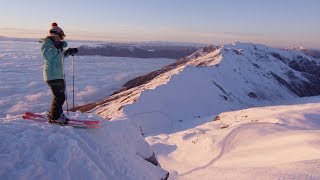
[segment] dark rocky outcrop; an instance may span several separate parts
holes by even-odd
[[[304,77],[310,81],[306,81],[302,79],[300,79],[294,76],[294,74],[289,71],[287,74],[287,78],[285,78],[290,80],[286,80],[275,73],[274,72],[270,72],[270,73],[277,81],[288,89],[293,93],[300,97],[302,97],[320,95],[320,77],[311,74],[305,73],[303,73]]]
[[[288,65],[288,66],[293,69],[287,72],[286,75],[287,76],[285,79],[277,75],[276,73],[272,72],[270,72],[273,77],[281,84],[285,86],[292,92],[300,97],[319,95],[320,95],[320,67],[319,63],[317,63],[315,59],[311,60],[304,56],[300,55],[298,55],[290,59],[282,56],[279,53],[273,52],[270,54],[277,59]],[[293,70],[298,71],[306,80],[303,79],[295,76],[295,74]],[[286,79],[290,79],[288,80],[284,80]]]
[[[302,49],[301,51],[308,55],[309,55],[315,58],[320,59],[320,50],[310,49]]]
[[[302,72],[303,72],[315,75],[320,77],[320,67],[315,60],[313,61],[311,61],[302,56],[298,56],[292,60],[289,60],[288,66],[297,71]]]
[[[120,90],[113,93],[114,94],[116,94],[123,91],[139,86],[143,84],[145,84],[159,75],[169,71],[173,69],[179,67],[177,66],[182,65],[186,63],[186,62],[190,60],[188,58],[184,58],[174,63],[168,65],[159,70],[154,71],[144,75],[138,77],[131,80],[124,84]]]

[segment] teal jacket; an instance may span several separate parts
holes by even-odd
[[[43,75],[44,81],[48,81],[58,79],[64,79],[63,76],[63,63],[62,61],[65,56],[63,51],[58,49],[54,46],[54,42],[50,37],[46,37],[46,38],[39,42],[43,43],[42,44],[41,51],[44,62],[43,71]],[[64,44],[63,47],[67,47],[67,43],[63,40]]]

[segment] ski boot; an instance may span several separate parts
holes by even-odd
[[[49,116],[51,115],[47,115],[48,117],[48,122],[50,123],[54,123],[62,125],[64,125],[68,124],[69,119],[62,113],[59,118],[60,119],[54,120]]]

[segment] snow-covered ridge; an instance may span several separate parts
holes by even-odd
[[[168,123],[173,120],[176,121],[193,117],[214,114],[228,110],[272,104],[276,101],[288,99],[296,97],[318,95],[320,94],[320,62],[313,58],[299,51],[286,50],[273,48],[258,44],[236,42],[232,44],[221,46],[208,46],[173,64],[166,66],[162,69],[145,75],[128,82],[125,86],[123,90],[101,101],[79,108],[85,111],[90,110],[107,119],[114,119],[126,117],[135,117],[142,119],[139,114],[148,115],[153,112],[161,112],[166,118],[161,119],[168,119]],[[155,124],[159,119],[155,119],[149,124]]]

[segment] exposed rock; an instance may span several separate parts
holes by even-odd
[[[254,99],[258,97],[254,92],[251,92],[247,95],[251,98],[255,98]]]
[[[190,60],[187,58],[183,58],[178,61],[169,65],[166,66],[159,70],[154,71],[150,73],[140,76],[131,80],[124,84],[120,90],[113,93],[114,94],[116,94],[123,91],[139,86],[145,84],[159,75],[169,71],[173,69],[178,67],[179,66],[184,64]]]
[[[155,153],[153,153],[151,157],[146,159],[147,161],[155,165],[156,166],[157,166],[161,167],[157,159],[156,158]]]

